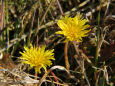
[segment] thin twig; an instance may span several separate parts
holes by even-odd
[[[43,76],[40,80],[38,84],[38,86],[42,86],[40,85],[42,84],[44,80],[51,71],[51,69],[49,69]]]
[[[53,75],[56,82],[59,83],[59,82],[55,74],[51,71],[52,76]],[[57,86],[61,86],[59,85],[57,84]]]

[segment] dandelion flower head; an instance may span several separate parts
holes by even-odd
[[[65,36],[67,39],[67,40],[71,41],[75,41],[80,42],[82,41],[82,37],[86,37],[88,32],[91,30],[85,30],[90,27],[89,26],[88,24],[85,24],[89,21],[87,20],[82,18],[82,15],[78,14],[73,18],[66,16],[64,16],[66,17],[61,19],[63,20],[58,20],[57,25],[58,23],[58,25],[61,29],[62,30],[55,33],[60,34],[61,34]]]
[[[41,70],[39,69],[43,68],[46,72],[47,71],[46,67],[49,66],[53,65],[52,64],[52,61],[50,60],[55,60],[54,57],[54,52],[53,54],[54,49],[50,50],[45,50],[46,46],[42,46],[37,48],[31,44],[30,43],[30,48],[26,47],[24,47],[25,51],[19,53],[23,56],[20,56],[21,62],[25,64],[29,64],[29,67],[32,68],[34,67],[35,68],[35,72],[37,72],[41,73]]]

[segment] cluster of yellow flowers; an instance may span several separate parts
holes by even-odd
[[[21,62],[25,64],[29,64],[31,69],[32,68],[34,67],[35,68],[35,72],[37,72],[41,73],[40,69],[42,68],[46,71],[47,71],[46,68],[47,66],[51,66],[52,64],[51,60],[56,60],[54,59],[54,55],[53,51],[55,50],[45,50],[46,46],[39,47],[37,48],[31,44],[30,47],[31,48],[25,47],[24,46],[25,51],[19,53],[23,56],[20,56]],[[82,15],[77,15],[73,18],[66,16],[61,21],[60,19],[57,23],[59,27],[60,27],[62,31],[55,32],[58,34],[61,34],[65,36],[66,37],[68,41],[75,41],[80,42],[82,41],[82,37],[88,36],[87,35],[87,33],[91,30],[85,30],[90,27],[89,26],[88,24],[85,24],[89,21],[87,20],[82,18]]]

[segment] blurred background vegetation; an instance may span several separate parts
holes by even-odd
[[[29,86],[30,84],[24,83],[23,82],[24,80],[18,77],[26,76],[24,74],[25,73],[31,74],[27,76],[34,75],[33,68],[33,70],[27,70],[24,66],[19,63],[17,59],[20,55],[19,52],[23,50],[25,45],[29,46],[31,42],[33,44],[37,46],[46,45],[47,45],[47,49],[55,49],[54,54],[55,52],[55,59],[56,59],[53,65],[51,66],[54,66],[59,65],[60,67],[53,70],[54,76],[52,73],[47,76],[45,81],[41,84],[44,86],[96,86],[114,86],[115,82],[115,27],[115,1],[113,0],[1,0],[0,19],[0,56],[0,67],[1,71],[0,76],[0,83],[4,86],[9,86],[13,84],[21,86],[21,84],[25,86]],[[58,35],[55,34],[56,31],[60,30],[56,23],[63,16],[69,16],[73,17],[79,12],[84,15],[82,16],[85,18],[89,20],[91,31],[88,36],[89,37],[83,38],[83,43],[79,43],[78,51],[79,49],[80,54],[84,61],[83,62],[85,73],[87,76],[87,80],[84,76],[78,64],[75,59],[76,58],[78,57],[75,51],[75,49],[71,42],[68,45],[68,56],[70,67],[70,73],[68,74],[65,70],[61,70],[61,67],[66,67],[65,66],[64,51],[64,41],[65,37]],[[44,74],[44,70],[43,73],[38,75],[39,78],[42,78]],[[19,74],[17,74],[17,71],[23,71],[23,74]],[[34,82],[34,80],[32,76],[31,77],[32,81],[29,82]],[[17,77],[21,80],[21,83],[19,83]],[[2,69],[4,69],[9,69],[6,71]],[[33,86],[36,84],[32,84],[30,85]],[[87,85],[87,81],[88,82],[90,83]],[[19,76],[14,75],[16,74],[19,75]],[[95,59],[98,58],[97,60]]]

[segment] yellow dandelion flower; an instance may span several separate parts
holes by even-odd
[[[50,50],[45,50],[46,46],[38,47],[37,49],[34,45],[33,47],[31,43],[30,46],[30,48],[26,47],[24,47],[25,51],[19,53],[23,56],[20,57],[22,63],[27,64],[29,64],[31,69],[32,68],[34,67],[35,69],[36,74],[37,72],[41,73],[40,69],[42,68],[46,71],[47,71],[46,68],[47,66],[51,66],[52,64],[51,60],[55,60],[54,57],[54,52],[53,54],[54,49]]]
[[[57,25],[58,23],[58,25],[61,29],[62,31],[55,32],[58,34],[61,34],[65,36],[66,36],[67,40],[71,41],[75,41],[80,42],[82,41],[82,37],[86,37],[88,32],[91,30],[85,30],[90,26],[87,24],[85,24],[89,21],[87,20],[82,18],[82,15],[78,14],[73,18],[66,16],[64,16],[66,17],[61,19],[63,20],[58,20]]]

